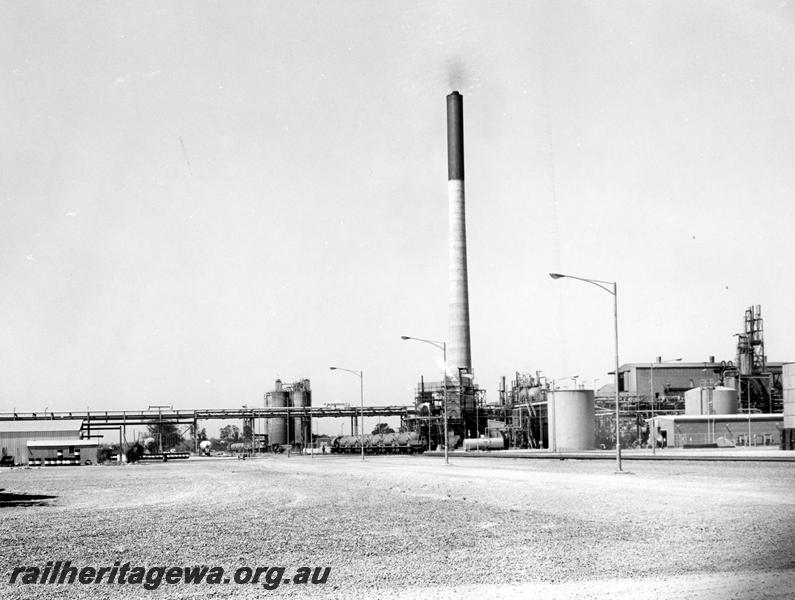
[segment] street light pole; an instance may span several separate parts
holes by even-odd
[[[448,417],[447,408],[448,402],[447,379],[447,368],[448,370],[446,355],[446,340],[443,343],[443,360],[444,364],[443,383],[444,388],[443,401],[443,412],[444,446],[443,444],[444,452],[445,464],[449,464],[449,460],[448,447],[449,443],[448,424]]]
[[[653,377],[654,361],[650,365],[650,388],[651,410],[651,427],[654,431],[650,431],[651,443],[652,443],[653,455],[656,455],[656,447],[657,443],[656,428],[654,420],[655,402],[654,381]],[[681,356],[680,358],[671,359],[663,361],[660,359],[659,363],[677,362],[682,360]]]
[[[348,372],[353,374],[360,378],[360,420],[360,440],[362,461],[366,460],[365,459],[364,436],[364,415],[363,392],[363,371],[358,371],[332,366],[331,365],[330,370],[339,370]]]
[[[616,421],[616,463],[617,472],[622,472],[621,451],[620,428],[619,383],[619,365],[618,342],[618,327],[617,304],[617,282],[613,282],[614,311],[615,365],[614,383],[615,387]]]
[[[592,284],[613,295],[614,305],[614,328],[615,350],[615,370],[614,375],[615,397],[615,417],[616,423],[615,427],[616,437],[616,473],[622,473],[620,430],[619,384],[618,320],[617,311],[617,282],[611,282],[585,278],[557,273],[548,273],[552,279],[569,278],[586,282]]]
[[[746,383],[747,395],[747,415],[748,431],[747,446],[750,447],[751,445],[751,391],[750,386],[751,382],[750,377]],[[741,382],[741,375],[738,370],[738,380]],[[740,384],[740,394],[741,392],[741,383]]]
[[[448,402],[447,383],[447,368],[448,370],[446,355],[446,341],[438,341],[430,340],[408,336],[400,336],[404,340],[413,340],[423,342],[435,346],[443,351],[443,361],[444,365],[443,384],[444,392],[443,409],[444,431],[444,445],[443,443],[445,464],[449,464],[448,445],[448,429],[447,406]]]
[[[656,447],[657,443],[656,426],[654,418],[655,401],[654,382],[653,376],[654,362],[652,362],[650,368],[650,390],[651,412],[651,424],[649,434],[653,452],[653,455],[656,455]]]

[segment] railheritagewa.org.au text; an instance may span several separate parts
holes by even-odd
[[[302,586],[327,584],[332,568],[303,566],[291,569],[277,566],[238,567],[228,570],[221,566],[196,565],[192,566],[136,566],[118,561],[109,566],[75,566],[69,561],[47,561],[44,566],[21,566],[13,567],[7,583],[21,585],[35,584],[64,585],[136,585],[152,591],[163,585],[223,585],[228,584],[257,585],[270,591],[284,585],[295,585]]]

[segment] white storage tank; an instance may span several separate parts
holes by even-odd
[[[712,414],[724,415],[731,414],[737,414],[738,410],[738,391],[732,388],[719,386],[714,388],[712,396]]]
[[[704,394],[705,396],[705,388],[698,387],[685,391],[685,415],[700,415],[706,413],[703,407],[705,403]]]
[[[594,390],[555,390],[547,393],[548,407],[549,436],[551,449],[557,451],[589,450],[595,448],[594,418]]]
[[[738,394],[736,389],[726,387],[718,386],[713,388],[707,387],[700,387],[694,388],[685,392],[685,415],[732,414],[736,414],[738,410]]]
[[[783,397],[783,429],[795,429],[795,363],[787,363],[783,365],[782,377]]]

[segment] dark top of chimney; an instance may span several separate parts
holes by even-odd
[[[464,180],[463,124],[463,114],[462,97],[459,92],[455,91],[447,96],[447,128],[448,150],[448,180]]]

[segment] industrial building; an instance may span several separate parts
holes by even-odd
[[[625,396],[649,399],[652,395],[655,399],[674,398],[683,399],[684,392],[697,386],[710,384],[721,379],[720,375],[727,363],[715,363],[715,356],[710,356],[705,362],[663,362],[659,356],[654,362],[621,364],[619,368],[619,393]],[[613,396],[612,385],[599,389],[599,397]]]
[[[97,459],[99,444],[98,440],[86,439],[65,439],[61,440],[53,439],[29,440],[27,444],[30,455],[27,463],[31,466],[52,466],[71,465],[75,466],[97,464]]]
[[[5,462],[17,465],[36,464],[62,464],[84,464],[88,461],[96,464],[98,444],[96,440],[82,438],[83,421],[76,419],[60,419],[56,420],[24,421],[0,421],[0,452]],[[53,459],[52,463],[47,459]]]
[[[618,391],[611,384],[595,391],[576,387],[562,391],[539,374],[517,372],[509,384],[503,376],[496,401],[487,403],[485,393],[475,381],[471,346],[465,208],[463,98],[455,91],[447,96],[449,258],[448,337],[446,342],[402,336],[431,344],[444,353],[445,371],[440,381],[426,382],[422,377],[415,390],[413,406],[387,407],[313,407],[310,381],[302,378],[288,384],[276,379],[273,389],[264,395],[264,408],[185,410],[86,413],[83,420],[72,420],[71,412],[62,419],[44,421],[34,414],[0,423],[0,444],[3,456],[17,462],[85,458],[94,446],[85,440],[95,422],[100,430],[119,430],[121,446],[126,426],[137,424],[188,424],[197,432],[199,419],[243,419],[245,442],[254,450],[307,449],[312,440],[312,417],[350,417],[352,435],[328,441],[334,451],[416,452],[434,448],[529,448],[562,451],[616,447],[660,446],[665,447],[755,445],[795,449],[795,364],[767,361],[760,305],[746,308],[733,359],[717,361],[713,355],[703,362],[661,361],[616,364]],[[401,431],[365,436],[358,428],[365,415],[401,417]],[[265,432],[257,434],[255,426],[259,418],[265,419]]]
[[[503,376],[497,403],[485,404],[485,395],[474,382],[470,338],[464,190],[463,105],[461,94],[454,92],[447,96],[449,259],[449,282],[448,343],[423,340],[445,351],[446,373],[443,381],[427,383],[421,380],[415,391],[413,414],[404,419],[404,427],[425,437],[430,448],[442,443],[446,448],[460,445],[474,449],[505,445],[518,448],[547,448],[555,450],[585,450],[598,447],[651,445],[659,435],[674,445],[697,443],[714,444],[716,415],[726,415],[721,423],[727,435],[719,436],[726,445],[772,445],[795,448],[795,415],[782,417],[780,413],[795,412],[792,402],[788,402],[782,380],[783,363],[769,362],[765,353],[761,305],[749,306],[745,311],[734,360],[716,361],[714,355],[702,362],[663,361],[659,357],[653,362],[616,364],[617,386],[605,386],[597,393],[583,389],[560,390],[538,376],[517,373],[508,390]],[[750,425],[745,435],[733,435],[731,426],[744,412]],[[795,376],[789,386],[795,388]]]
[[[775,446],[795,450],[795,366],[766,360],[764,345],[761,306],[746,308],[734,360],[717,361],[713,355],[703,362],[662,361],[659,357],[653,362],[627,363],[618,366],[620,431],[622,447],[650,447],[656,438],[658,446]],[[536,371],[535,375],[518,373],[508,387],[503,377],[497,404],[484,404],[476,401],[475,411],[489,420],[488,435],[502,434],[509,447],[563,450],[614,447],[616,434],[614,385],[604,386],[594,394],[586,389],[557,390]],[[736,429],[739,422],[750,424],[743,432]]]
[[[620,407],[622,447],[650,447],[655,438],[660,448],[763,446],[795,449],[795,402],[786,402],[789,395],[795,396],[795,389],[785,393],[785,407],[793,414],[767,413],[741,405],[737,390],[705,381],[701,385],[673,395],[660,395],[651,403],[650,396],[622,394]],[[593,391],[584,389],[554,390],[531,375],[518,374],[510,389],[502,393],[499,404],[480,405],[479,413],[489,420],[485,438],[503,436],[507,447],[564,451],[584,450],[613,447],[615,443],[615,407],[613,397],[595,398]],[[467,440],[464,445],[472,449],[490,447]],[[684,364],[679,377],[685,377],[693,367]],[[792,364],[793,381],[795,381],[795,364]],[[784,365],[785,375],[791,365]]]
[[[446,372],[442,381],[426,383],[422,380],[416,390],[414,401],[415,415],[403,422],[406,428],[421,435],[431,448],[443,443],[445,447],[457,447],[468,435],[476,437],[485,430],[486,413],[480,414],[478,408],[482,397],[474,381],[474,371],[472,366],[466,232],[463,103],[462,95],[454,90],[446,99],[448,166],[448,214],[449,224],[448,239],[449,245],[448,278],[448,342],[430,342],[444,351]]]
[[[457,379],[450,377],[444,382],[426,382],[422,378],[415,391],[413,414],[404,419],[403,426],[422,435],[430,449],[443,444],[445,423],[445,401],[447,409],[447,425],[450,447],[455,448],[467,437],[476,437],[485,431],[488,418],[490,413],[483,404],[484,392],[473,383],[471,378],[465,377],[462,372]]]
[[[655,417],[649,423],[658,433],[658,447],[694,448],[715,447],[757,446],[780,447],[782,440],[782,432],[783,414],[701,414],[699,415],[667,415]]]
[[[657,406],[664,410],[681,410],[685,391],[698,387],[708,387],[718,385],[725,385],[737,390],[742,397],[744,407],[750,402],[752,411],[771,412],[781,412],[783,398],[781,378],[784,362],[767,362],[765,371],[761,373],[739,373],[731,361],[715,362],[715,358],[711,356],[707,362],[686,362],[624,363],[619,368],[619,393],[623,398],[643,403],[649,402],[652,398]],[[612,385],[602,387],[597,394],[599,398],[613,399]]]

